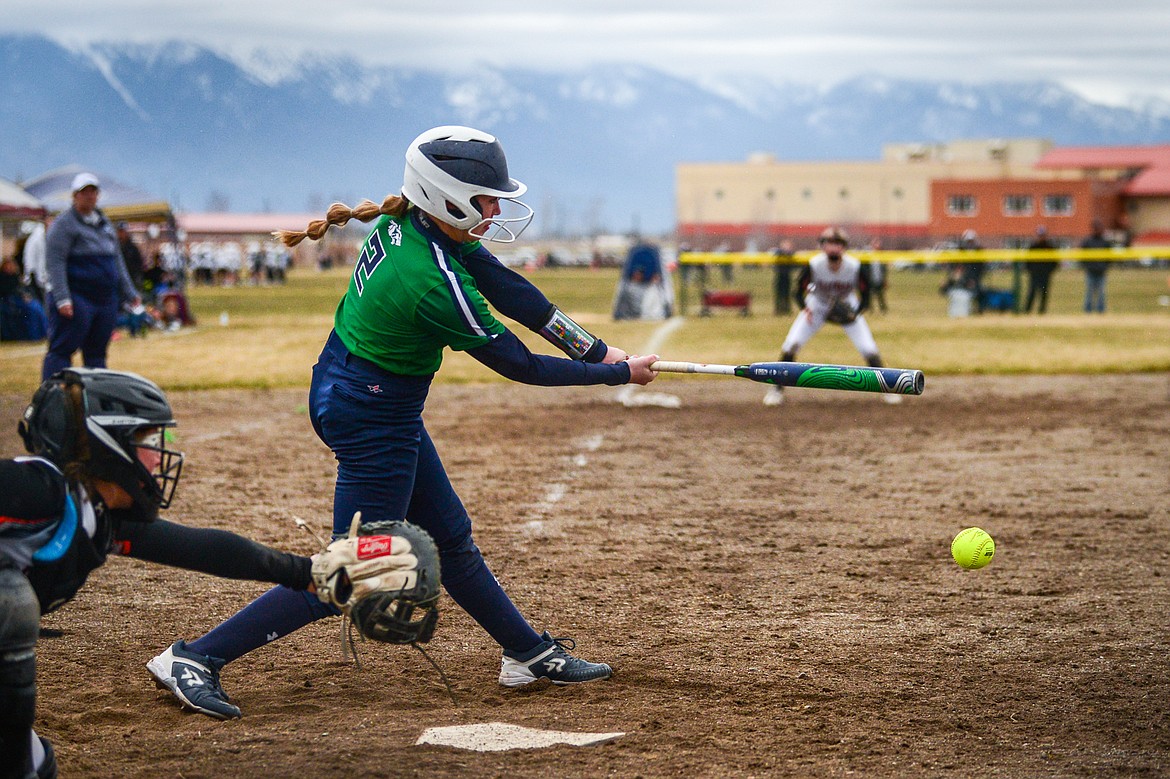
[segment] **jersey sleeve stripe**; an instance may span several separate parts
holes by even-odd
[[[478,336],[490,337],[491,333],[482,324],[457,275],[451,267],[449,258],[437,243],[432,242],[431,246],[436,265],[443,275],[449,292],[458,312],[471,333]]]

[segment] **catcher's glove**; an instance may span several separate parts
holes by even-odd
[[[419,527],[405,522],[382,522],[361,524],[356,515],[348,537],[334,541],[323,552],[313,557],[312,576],[320,600],[335,606],[351,619],[362,635],[370,639],[397,644],[430,641],[437,621],[440,572],[437,548],[428,534]]]
[[[857,317],[857,313],[847,300],[837,300],[832,305],[826,317],[827,322],[845,325],[854,322]]]

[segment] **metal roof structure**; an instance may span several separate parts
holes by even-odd
[[[1170,196],[1170,145],[1090,147],[1067,147],[1051,149],[1036,164],[1036,168],[1053,169],[1074,169],[1086,171],[1110,170],[1133,171],[1121,193],[1131,196]]]
[[[71,207],[72,201],[71,183],[77,173],[92,172],[100,182],[101,195],[97,206],[113,221],[148,222],[170,222],[173,218],[169,203],[149,193],[126,184],[111,176],[73,164],[49,171],[24,183],[23,190],[39,199],[50,212],[59,213]]]

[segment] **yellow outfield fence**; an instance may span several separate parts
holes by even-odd
[[[876,262],[893,265],[986,262],[1026,262],[1042,260],[1073,261],[1136,261],[1157,259],[1170,260],[1170,246],[1143,246],[1139,247],[1100,249],[1081,249],[1077,248],[1042,250],[1016,249],[942,250],[887,250],[873,251],[859,250],[846,252],[865,262]],[[805,264],[818,252],[802,251],[789,256],[765,252],[681,252],[678,258],[680,265],[752,265]]]

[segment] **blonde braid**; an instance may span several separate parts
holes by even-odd
[[[304,231],[278,230],[271,234],[286,247],[295,247],[306,238],[319,241],[331,226],[343,226],[355,218],[362,222],[368,222],[382,215],[403,216],[410,206],[409,201],[398,195],[387,195],[380,206],[367,199],[360,202],[357,206],[352,208],[342,203],[335,203],[330,206],[324,219],[311,221]]]

